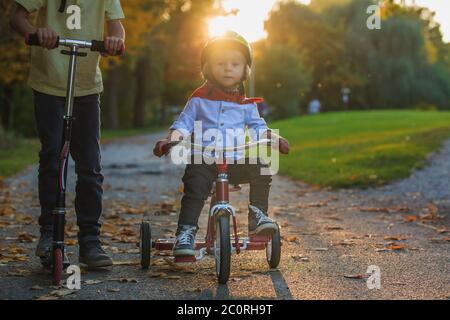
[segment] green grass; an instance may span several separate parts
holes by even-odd
[[[34,139],[25,139],[13,138],[12,142],[14,146],[9,146],[4,148],[0,148],[0,177],[6,177],[11,176],[19,172],[24,168],[38,161],[39,144],[38,140]]]
[[[342,112],[328,113],[274,122],[270,124],[271,128],[280,129],[280,134],[290,140],[291,152],[288,156],[280,156],[280,173],[306,182],[310,184],[335,188],[362,187],[381,185],[391,181],[407,177],[412,169],[423,167],[427,155],[439,148],[444,140],[450,137],[450,112],[418,111],[372,111],[368,112]]]
[[[130,128],[131,129],[114,129],[116,130],[108,129],[103,129],[101,133],[101,142],[103,143],[107,143],[113,141],[117,139],[125,138],[140,135],[142,135],[154,132],[163,131],[168,131],[168,126],[162,127],[158,126],[156,127],[150,127],[134,129]]]
[[[8,177],[16,174],[28,166],[38,162],[38,153],[41,145],[37,139],[26,139],[10,136],[0,132],[0,139],[6,140],[5,141],[0,148],[0,177]],[[102,130],[101,139],[101,143],[108,143],[117,139],[129,137],[159,131],[163,129],[159,127],[150,127],[148,128],[134,129]]]

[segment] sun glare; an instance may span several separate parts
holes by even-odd
[[[269,13],[275,4],[277,0],[225,0],[221,3],[227,12],[236,11],[236,14],[232,14],[225,16],[221,16],[214,18],[209,21],[209,32],[210,36],[216,36],[222,34],[228,30],[233,30],[243,35],[248,41],[253,42],[266,37],[266,34],[264,30],[264,22],[267,18]]]

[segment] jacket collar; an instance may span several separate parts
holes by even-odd
[[[261,103],[265,100],[262,98],[248,98],[244,95],[237,91],[235,92],[227,92],[217,86],[212,84],[207,81],[200,87],[194,91],[190,98],[190,99],[196,97],[202,98],[215,101],[224,101],[236,103],[240,104]]]

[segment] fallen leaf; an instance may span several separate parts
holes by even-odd
[[[134,278],[121,278],[117,279],[111,279],[108,281],[118,281],[120,283],[138,283],[138,280]]]
[[[77,244],[78,243],[77,240],[73,239],[67,239],[63,241],[65,242],[64,243],[69,246],[72,246]]]
[[[386,249],[391,250],[401,250],[405,249],[406,246],[403,244],[397,244],[393,243],[395,244],[390,244],[390,245],[386,247]]]
[[[295,242],[299,241],[299,238],[295,236],[283,236],[282,239],[289,242]]]
[[[297,205],[297,208],[303,209],[307,208],[316,207],[320,207],[327,206],[329,200],[325,201],[321,201]]]
[[[24,243],[26,242],[27,243],[36,241],[36,237],[28,233],[24,232],[23,232],[21,233],[20,233],[17,239],[21,242]]]
[[[65,288],[64,288],[57,290],[53,291],[48,294],[43,296],[37,297],[37,300],[53,300],[61,298],[66,296],[72,294],[76,293],[76,290],[72,290]]]
[[[355,275],[344,275],[345,278],[356,279],[366,279],[367,277],[367,275],[357,274]]]
[[[297,256],[291,256],[293,260],[294,259],[296,261],[305,261],[305,262],[309,261],[309,257],[300,255],[295,255]]]
[[[115,261],[114,260],[113,265],[136,265],[140,264],[140,261],[136,260],[131,261],[131,260],[129,261]]]
[[[386,236],[385,235],[384,240],[389,241],[397,241],[406,240],[406,237],[398,236]]]
[[[345,239],[341,241],[334,244],[335,245],[344,245],[342,246],[349,245],[354,245],[356,244],[354,240],[350,239]]]
[[[30,290],[43,290],[44,288],[38,285],[36,285],[32,287],[31,286]]]
[[[406,215],[405,217],[404,215],[404,220],[407,222],[413,222],[417,220],[417,216],[413,215]]]
[[[341,230],[344,228],[337,226],[326,226],[325,229],[326,230],[330,231],[335,230]]]
[[[322,248],[318,247],[316,248],[311,248],[308,250],[317,251],[326,251],[329,249],[324,247]]]
[[[151,272],[150,277],[155,278],[159,278],[166,277],[167,275],[166,273],[162,272]]]
[[[84,283],[87,285],[92,285],[101,283],[104,281],[98,280],[86,280]]]
[[[6,274],[9,276],[20,277],[28,276],[32,274],[29,270],[19,269],[18,270],[10,271]]]
[[[432,203],[428,203],[427,208],[429,214],[425,216],[427,217],[421,219],[427,219],[432,220],[436,219],[438,215],[438,211],[439,211],[437,206],[436,205]]]

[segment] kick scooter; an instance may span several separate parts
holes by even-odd
[[[65,108],[66,112],[63,119],[64,125],[62,144],[59,156],[58,183],[58,193],[56,205],[53,211],[53,238],[51,250],[41,261],[44,266],[52,270],[53,280],[53,285],[59,285],[61,280],[63,269],[68,267],[70,261],[64,260],[65,254],[64,236],[65,230],[66,200],[66,192],[67,172],[70,149],[72,125],[74,120],[73,115],[74,92],[77,58],[87,56],[87,52],[80,52],[79,49],[89,49],[95,52],[107,52],[104,45],[104,41],[95,41],[97,40],[88,41],[69,39],[65,39],[58,37],[57,46],[67,47],[70,50],[61,50],[61,53],[69,56],[69,62],[67,86],[66,91]],[[32,46],[40,46],[39,39],[37,34],[28,34],[25,40],[26,44]],[[120,53],[120,55],[123,51],[123,47]]]

